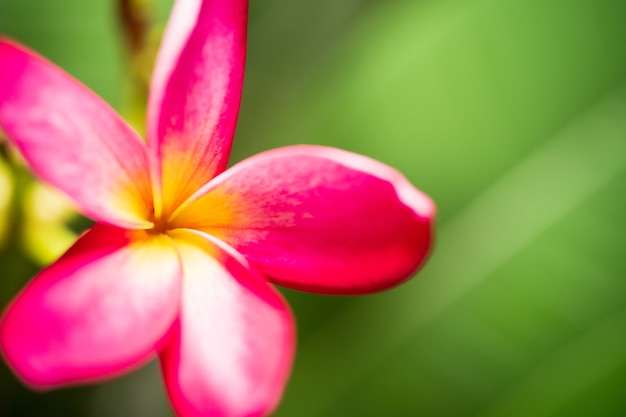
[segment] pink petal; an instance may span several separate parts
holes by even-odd
[[[67,193],[81,207],[85,214],[97,220],[123,226],[144,225],[152,209],[151,185],[148,173],[148,162],[145,144],[107,104],[74,79],[48,61],[23,47],[6,39],[0,39],[0,127],[17,147],[39,177]]]
[[[225,169],[229,155],[239,109],[245,60],[248,0],[178,0],[174,6],[161,47],[152,81],[148,112],[148,136],[150,145],[156,148],[162,162],[162,189],[166,206],[162,209],[168,213],[214,176]]]
[[[130,232],[97,224],[89,231],[60,259],[37,276],[10,305],[0,325],[0,346],[9,364],[26,383],[42,388],[63,384],[80,383],[110,377],[142,364],[153,354],[175,319],[180,304],[180,261],[171,240],[164,236],[151,236],[144,232]]]
[[[245,160],[218,177],[197,194],[196,201],[181,209],[173,221],[174,225],[202,230],[223,240],[233,246],[276,282],[289,287],[321,293],[354,294],[380,290],[399,283],[414,273],[424,260],[431,245],[435,206],[428,197],[413,187],[401,174],[389,167],[368,158],[336,149],[312,146],[297,146],[270,151]]]
[[[294,347],[294,328],[290,312],[281,297],[258,275],[248,268],[239,254],[229,253],[195,232],[180,230],[171,233],[181,253],[184,271],[184,278],[181,315],[168,345],[161,355],[164,377],[173,406],[180,417],[250,417],[267,415],[279,400],[291,367]]]

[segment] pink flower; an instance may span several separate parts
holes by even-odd
[[[179,0],[175,5],[156,64],[148,106],[147,144],[104,102],[52,64],[12,41],[0,39],[0,126],[40,178],[68,194],[82,211],[97,222],[56,262],[41,272],[10,304],[0,326],[0,347],[11,368],[29,385],[42,389],[105,379],[129,371],[158,355],[172,405],[180,416],[262,416],[276,406],[290,370],[294,348],[294,325],[286,303],[267,281],[302,290],[330,294],[359,294],[385,289],[407,279],[423,262],[430,246],[434,205],[395,170],[368,158],[336,149],[317,146],[292,146],[259,154],[226,170],[241,95],[245,56],[247,0]]]

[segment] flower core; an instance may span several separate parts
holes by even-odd
[[[153,216],[150,220],[152,227],[148,229],[148,233],[156,235],[161,234],[167,234],[167,231],[171,229],[171,228],[168,216]]]

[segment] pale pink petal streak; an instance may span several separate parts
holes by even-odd
[[[33,170],[40,178],[67,193],[87,215],[97,220],[121,226],[145,225],[152,210],[152,199],[146,146],[136,133],[103,101],[85,87],[48,61],[23,47],[5,39],[0,39],[0,128],[20,151]]]
[[[0,346],[7,361],[24,381],[33,386],[43,388],[59,385],[81,383],[107,378],[141,365],[153,355],[174,322],[179,307],[181,268],[177,252],[171,241],[165,236],[138,235],[134,237],[124,230],[96,224],[63,257],[39,274],[16,298],[5,313],[0,329]]]
[[[244,259],[217,246],[197,232],[180,230],[172,232],[182,257],[184,277],[181,313],[178,324],[173,330],[169,343],[161,355],[163,373],[169,395],[177,414],[182,417],[259,417],[270,413],[279,400],[291,367],[294,347],[294,327],[290,312],[281,297],[257,274],[247,267]]]
[[[179,211],[172,224],[202,230],[223,240],[235,248],[275,282],[293,288],[315,292],[339,294],[356,294],[380,290],[395,285],[411,276],[423,262],[431,246],[435,209],[430,199],[411,185],[401,174],[386,165],[363,156],[336,149],[316,146],[295,146],[262,153],[236,165],[215,179],[196,195],[190,204]]]
[[[236,124],[242,88],[245,59],[248,0],[177,0],[174,5],[155,67],[148,106],[148,139],[150,146],[156,149],[161,161],[163,195],[172,207],[164,207],[167,212],[189,196],[210,179],[226,167]]]

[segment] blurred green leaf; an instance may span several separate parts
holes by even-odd
[[[309,95],[281,108],[268,141],[277,144],[294,140],[330,144],[366,153],[394,165],[436,198],[441,215],[438,243],[428,266],[414,281],[389,293],[345,302],[344,311],[312,324],[303,336],[295,372],[278,416],[476,416],[493,407],[492,416],[509,416],[498,402],[536,371],[536,364],[573,350],[579,354],[566,363],[590,363],[590,373],[554,374],[552,383],[564,386],[536,388],[543,396],[525,398],[529,406],[520,408],[516,416],[557,415],[575,399],[575,387],[590,386],[624,365],[623,338],[615,337],[589,351],[575,349],[580,334],[586,334],[626,305],[623,256],[625,219],[606,210],[624,211],[623,187],[626,164],[626,60],[623,51],[626,29],[620,22],[626,7],[617,1],[487,1],[457,2],[384,2],[366,12],[333,53],[335,67],[307,89]],[[595,410],[609,416],[626,412],[614,389],[612,407]],[[592,359],[606,352],[614,352],[608,369]]]

